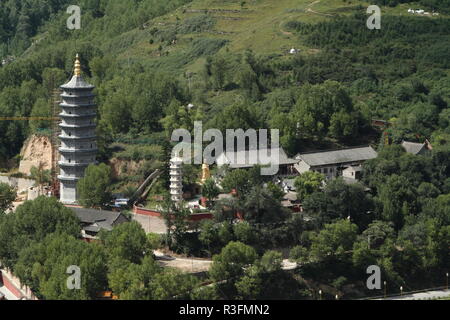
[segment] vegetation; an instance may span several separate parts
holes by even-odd
[[[98,166],[90,164],[86,169],[84,178],[80,179],[77,184],[77,190],[80,204],[86,207],[104,207],[108,205],[111,198],[110,190],[111,184],[111,171],[110,167],[102,163]]]
[[[83,205],[90,207],[102,206],[109,201],[110,191],[132,188],[157,167],[163,169],[161,180],[155,187],[161,194],[168,189],[168,161],[171,147],[168,139],[175,128],[193,129],[194,121],[203,121],[205,129],[267,128],[280,130],[280,143],[291,156],[303,151],[366,144],[376,145],[380,156],[365,163],[362,182],[350,186],[340,179],[322,184],[323,176],[308,173],[297,178],[295,184],[304,212],[294,214],[280,206],[283,191],[259,174],[259,168],[231,170],[218,179],[224,192],[233,192],[232,198],[209,204],[215,218],[196,227],[185,223],[189,213],[164,202],[164,216],[169,225],[164,239],[149,239],[134,222],[104,234],[98,244],[79,243],[79,224],[70,212],[55,201],[42,198],[24,204],[13,214],[0,216],[0,260],[43,298],[93,298],[98,290],[111,289],[123,299],[224,298],[312,298],[302,279],[307,279],[311,291],[327,285],[325,296],[359,297],[374,294],[365,288],[367,265],[378,264],[389,286],[409,290],[441,285],[442,277],[448,269],[450,198],[450,72],[450,43],[449,2],[433,0],[407,1],[379,0],[369,4],[384,5],[381,30],[366,29],[366,2],[325,1],[313,4],[309,1],[290,0],[245,2],[204,0],[80,1],[83,12],[83,30],[70,31],[65,28],[67,1],[7,0],[0,10],[0,58],[6,61],[0,68],[0,116],[5,117],[49,116],[52,90],[70,77],[76,51],[82,56],[83,76],[97,87],[99,158],[103,164],[89,167],[78,187]],[[160,268],[149,251],[160,243],[179,253],[214,257],[209,277],[217,284],[204,288],[192,276]],[[29,134],[51,126],[47,120],[0,121],[0,167],[10,167]],[[81,292],[69,292],[60,286],[67,263],[78,264],[88,276]],[[419,142],[430,141],[434,149],[427,155],[409,155],[398,145],[404,140]],[[135,172],[124,166],[114,179],[106,163],[113,157],[140,164]],[[280,248],[291,250],[290,257],[303,267],[289,273],[280,269]],[[409,3],[440,12],[439,16],[406,15]],[[12,193],[0,184],[0,213],[10,206]],[[220,13],[195,14],[191,11],[207,7],[234,9],[240,14]],[[198,179],[198,168],[185,166],[185,186]],[[209,201],[217,195],[216,185],[209,181],[205,191]],[[372,119],[386,120],[386,127],[379,130],[371,126]],[[297,54],[288,54],[291,47],[300,49]]]
[[[0,183],[0,215],[5,213],[10,209],[12,209],[12,206],[13,202],[16,198],[16,191],[11,187],[7,184],[3,183]]]

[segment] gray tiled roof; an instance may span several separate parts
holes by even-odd
[[[101,229],[111,230],[117,224],[127,221],[127,218],[119,212],[100,210],[80,208],[70,208],[85,226],[83,227],[86,231],[90,231],[97,232]]]
[[[362,147],[345,149],[341,150],[328,151],[309,153],[299,154],[297,157],[306,163],[310,166],[321,166],[334,164],[349,163],[368,160],[372,159],[377,157],[377,153],[372,147],[368,146],[366,147]]]
[[[416,155],[418,154],[425,148],[426,144],[424,143],[417,143],[404,141],[403,140],[402,145],[406,152]]]
[[[74,75],[69,82],[61,86],[61,88],[66,89],[78,89],[76,88],[83,89],[92,89],[96,88],[92,85],[86,82],[82,76],[76,76]]]

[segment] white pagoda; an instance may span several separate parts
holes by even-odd
[[[61,106],[62,111],[59,115],[61,119],[61,135],[59,136],[61,143],[60,150],[60,160],[59,164],[60,170],[60,174],[58,178],[60,182],[60,201],[65,204],[77,204],[77,195],[76,186],[78,181],[84,176],[84,172],[88,165],[96,163],[96,155],[98,150],[96,140],[96,123],[95,125],[96,111],[93,90],[95,87],[87,83],[81,75],[81,67],[78,54],[77,54],[75,63],[74,74],[71,80],[67,83],[61,86],[63,93],[61,94],[62,100]]]
[[[171,159],[170,164],[170,192],[172,201],[176,203],[176,204],[180,204],[182,200],[182,165],[183,161],[180,157],[175,157]]]

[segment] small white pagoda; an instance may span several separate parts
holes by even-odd
[[[172,201],[176,203],[176,204],[180,204],[182,200],[182,165],[183,161],[180,157],[175,157],[171,159],[170,164],[170,192]]]

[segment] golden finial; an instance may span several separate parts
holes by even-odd
[[[77,76],[81,76],[81,64],[79,58],[79,54],[77,54],[76,57],[74,69],[74,75]]]

